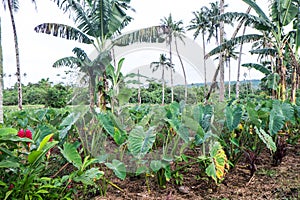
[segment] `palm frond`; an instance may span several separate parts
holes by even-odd
[[[252,54],[269,55],[274,56],[277,54],[277,50],[273,48],[264,48],[260,49],[250,50],[249,52]]]
[[[75,47],[72,51],[76,56],[78,58],[83,62],[87,62],[90,63],[91,61],[88,57],[84,50],[80,49],[82,48]]]
[[[244,2],[250,6],[251,6],[251,7],[258,15],[260,17],[264,20],[266,21],[270,21],[268,17],[267,16],[263,11],[254,1],[250,0],[243,0]]]
[[[150,27],[142,29],[125,34],[119,36],[113,40],[113,44],[119,46],[126,46],[130,44],[137,43],[144,43],[142,42],[149,43],[161,43],[165,41],[165,36],[169,33],[169,29],[165,26],[152,26],[154,27]]]
[[[92,40],[85,34],[79,30],[67,25],[54,23],[44,23],[35,27],[34,30],[38,33],[44,33],[52,35],[56,37],[60,37],[63,38],[70,40],[74,40],[79,42],[89,44],[93,43],[93,40]]]
[[[248,26],[254,26],[256,29],[261,30],[266,30],[272,28],[273,28],[272,22],[271,24],[270,21],[267,21],[260,17],[255,16],[250,14],[237,12],[228,12],[218,16],[216,16],[217,20],[226,22],[231,21],[231,22],[235,20],[240,21],[245,21],[245,25]]]
[[[271,6],[271,10],[270,8],[272,20],[275,22],[279,22],[280,26],[285,26],[292,22],[297,15],[298,11],[298,7],[297,2],[293,2],[292,0],[287,0],[283,1],[272,1]]]
[[[74,68],[81,67],[83,65],[82,61],[78,58],[71,56],[69,57],[65,57],[60,59],[56,61],[53,65],[54,68],[65,67]]]
[[[93,20],[92,16],[94,11],[89,7],[85,9],[86,8],[83,8],[88,6],[83,6],[80,4],[73,1],[72,1],[73,2],[71,5],[73,12],[75,15],[74,21],[78,24],[77,27],[80,30],[84,33],[90,36],[95,37],[99,37],[99,34],[100,30],[98,30],[96,24],[97,26],[98,21]]]
[[[247,43],[251,42],[256,41],[264,37],[263,35],[255,34],[249,34],[247,35],[243,35],[232,39],[225,42],[219,46],[210,51],[209,53],[205,55],[205,59],[207,59],[209,57],[225,51],[228,48],[234,47],[235,45],[243,43]]]
[[[271,73],[269,69],[268,69],[264,66],[260,64],[252,63],[246,63],[241,65],[244,67],[251,68],[253,68],[257,70],[266,75],[272,74]]]

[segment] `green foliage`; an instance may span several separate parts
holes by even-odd
[[[239,124],[242,117],[242,111],[241,107],[237,107],[235,108],[234,109],[228,106],[227,106],[225,110],[226,122],[227,128],[228,128],[230,132],[234,130],[238,125]]]
[[[276,152],[276,145],[271,136],[265,132],[262,128],[258,129],[259,128],[255,127],[255,130],[259,137],[263,142],[264,143],[265,143],[268,148],[269,149],[273,152]]]
[[[68,176],[69,180],[73,180],[76,182],[81,182],[88,185],[94,185],[96,180],[98,180],[105,174],[97,168],[91,168],[87,170],[88,167],[96,161],[97,160],[88,156],[86,156],[82,161],[82,159],[75,145],[67,142],[63,145],[63,149],[60,148],[61,152],[66,160],[77,168],[77,170],[73,172]]]
[[[126,177],[126,168],[124,164],[125,163],[123,163],[118,160],[114,160],[116,159],[112,160],[112,163],[105,163],[106,166],[114,172],[116,176],[122,180],[124,180]]]
[[[43,105],[55,108],[62,108],[66,106],[68,101],[70,100],[70,97],[73,89],[68,86],[65,86],[59,83],[54,85],[50,82],[49,83],[49,79],[41,79],[38,83],[32,84],[34,83],[29,83],[29,84],[25,86],[25,85],[22,86],[23,94],[23,104],[26,105]],[[4,90],[3,95],[3,105],[17,105],[17,86],[16,84],[13,88],[9,88]]]
[[[211,145],[209,160],[210,164],[208,166],[205,171],[208,176],[212,177],[213,180],[217,183],[224,178],[227,169],[228,170],[229,169],[229,165],[226,154],[225,153],[220,143],[219,142],[215,142],[215,143]]]
[[[154,131],[154,127],[150,127],[148,130],[144,131],[144,128],[140,126],[136,126],[129,134],[128,141],[128,148],[130,152],[131,152],[133,156],[139,159],[142,159],[148,152],[152,147],[155,141],[156,137],[156,132]]]

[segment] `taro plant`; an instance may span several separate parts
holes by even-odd
[[[95,167],[91,167],[92,164],[96,162],[96,158],[90,158],[90,156],[87,156],[82,159],[76,147],[80,145],[75,143],[74,144],[66,142],[60,150],[65,159],[70,163],[76,168],[71,174],[67,175],[66,174],[63,178],[68,180],[65,189],[67,188],[69,184],[73,181],[79,183],[83,183],[85,192],[86,192],[87,188],[87,186],[92,186],[97,187],[96,181],[103,177],[104,173],[104,172]]]

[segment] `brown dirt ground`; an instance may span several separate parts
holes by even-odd
[[[241,162],[227,174],[223,182],[217,186],[210,180],[203,178],[201,179],[199,175],[201,172],[198,166],[192,166],[180,172],[184,178],[182,186],[184,187],[186,193],[183,193],[175,183],[171,182],[168,183],[166,189],[160,189],[156,182],[156,178],[149,178],[149,187],[146,186],[145,178],[134,179],[132,178],[128,178],[124,181],[117,179],[111,179],[111,181],[124,190],[120,191],[110,186],[105,197],[95,197],[94,200],[152,200],[156,199],[163,200],[178,200],[191,199],[195,200],[206,199],[242,199],[248,200],[253,199],[257,200],[264,199],[286,199],[293,200],[300,199],[300,142],[296,145],[288,145],[287,150],[287,155],[283,158],[282,163],[278,166],[272,166],[270,155],[266,152],[261,154],[257,163],[257,170],[252,179],[246,165]]]

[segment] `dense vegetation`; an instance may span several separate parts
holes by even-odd
[[[44,79],[35,84],[23,86],[23,103],[28,104],[37,104],[42,106],[22,109],[20,97],[20,84],[4,91],[4,105],[19,105],[20,110],[9,107],[4,108],[4,122],[0,130],[0,199],[88,199],[99,195],[104,196],[109,189],[124,191],[113,180],[142,179],[151,194],[149,183],[155,176],[155,182],[159,188],[164,189],[171,183],[181,186],[183,179],[183,171],[194,166],[199,169],[199,174],[194,178],[217,187],[241,160],[247,164],[247,168],[252,178],[257,171],[257,162],[263,151],[268,152],[274,166],[280,165],[287,151],[287,145],[295,145],[299,143],[300,113],[300,101],[296,92],[299,86],[298,62],[300,1],[272,1],[271,18],[267,17],[254,1],[242,0],[257,12],[257,17],[246,13],[223,13],[224,1],[209,4],[212,8],[203,7],[197,12],[188,29],[195,30],[195,38],[200,34],[209,37],[220,35],[220,44],[205,56],[213,56],[218,54],[220,62],[216,75],[220,69],[220,84],[205,82],[203,86],[189,86],[185,80],[185,85],[166,87],[164,79],[164,69],[173,67],[172,59],[161,55],[159,62],[152,62],[150,66],[162,71],[162,78],[159,83],[152,82],[146,88],[131,88],[127,86],[128,76],[121,73],[123,58],[113,65],[111,51],[115,45],[123,46],[138,42],[166,42],[171,49],[171,40],[182,39],[184,32],[183,21],[173,21],[171,14],[163,20],[163,25],[147,28],[123,35],[117,35],[133,19],[125,13],[130,8],[129,1],[113,0],[81,1],[55,1],[62,10],[72,12],[75,26],[53,23],[44,23],[35,27],[35,31],[91,45],[100,54],[91,59],[79,46],[73,49],[74,56],[62,58],[54,63],[54,67],[66,66],[84,75],[82,79],[85,84],[78,83],[71,86],[60,84],[51,84],[48,79]],[[245,67],[254,68],[265,74],[258,88],[253,88],[252,82],[225,84],[223,62],[229,62],[234,45],[256,41],[252,53],[264,58],[260,64],[246,63]],[[251,25],[263,34],[243,35],[224,41],[223,23],[235,20],[239,20],[247,26]],[[287,33],[283,31],[286,25],[294,24],[292,31]],[[141,85],[138,80],[133,80],[134,84]],[[178,47],[175,45],[179,58]]]

